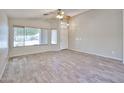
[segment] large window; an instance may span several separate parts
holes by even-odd
[[[48,29],[41,29],[37,28],[25,27],[14,26],[14,47],[21,46],[27,46],[34,45],[47,44],[48,42]]]

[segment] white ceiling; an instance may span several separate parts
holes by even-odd
[[[65,14],[72,17],[77,15],[81,13],[83,13],[89,10],[90,9],[64,9],[63,12],[64,10]]]
[[[54,18],[57,11],[57,9],[0,9],[1,12],[5,12],[9,18]],[[84,12],[89,10],[87,9],[64,9],[62,10],[66,13],[64,14],[72,17],[79,14]],[[49,14],[51,15],[44,16],[43,14],[47,14],[45,13]]]

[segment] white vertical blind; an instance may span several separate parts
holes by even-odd
[[[37,45],[44,44],[48,44],[48,29],[33,28],[31,27],[20,27],[16,26],[15,28],[14,26],[14,47],[20,46],[24,46]]]

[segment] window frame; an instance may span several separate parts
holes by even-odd
[[[42,29],[40,30],[45,29],[47,30],[47,44],[41,44],[29,45],[25,45],[25,35],[24,38],[24,46],[14,46],[14,37],[13,40],[13,48],[26,47],[36,46],[40,46],[49,45],[49,32],[50,28],[41,28],[29,26],[25,26],[13,25],[13,38],[14,36],[14,27],[18,27],[23,28],[25,29],[26,27],[31,28]]]

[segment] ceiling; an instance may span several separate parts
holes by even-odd
[[[55,18],[57,11],[57,9],[0,9],[0,11],[6,13],[9,18]],[[88,9],[61,9],[66,13],[64,14],[72,17],[84,12],[88,11]],[[46,15],[43,14],[50,14],[45,16]]]

